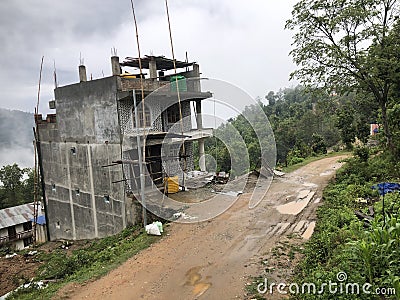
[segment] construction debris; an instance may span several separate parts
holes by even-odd
[[[5,258],[13,258],[11,257],[17,256],[17,253],[12,253],[14,254],[6,254]]]
[[[198,217],[193,217],[182,212],[177,212],[179,213],[174,213],[173,216],[175,219],[183,218],[181,219],[188,220],[192,220],[197,218]]]
[[[279,171],[275,169],[273,170],[273,174],[279,177],[282,177],[286,174],[283,172]]]

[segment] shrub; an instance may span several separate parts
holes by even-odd
[[[363,162],[367,162],[369,158],[369,149],[366,147],[356,147],[353,152],[355,156]]]

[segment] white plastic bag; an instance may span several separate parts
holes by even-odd
[[[151,223],[153,224],[146,225],[145,229],[147,234],[152,235],[156,235],[160,236],[161,234],[160,230],[156,223]]]

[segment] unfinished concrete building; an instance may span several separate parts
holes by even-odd
[[[87,81],[85,66],[79,66],[80,83],[55,88],[55,99],[49,102],[51,109],[55,109],[56,113],[47,115],[44,120],[41,115],[36,115],[40,144],[40,161],[43,171],[47,213],[50,239],[87,239],[108,236],[119,232],[128,225],[137,223],[141,213],[141,206],[131,193],[141,187],[138,185],[139,167],[127,168],[126,163],[136,161],[140,152],[138,135],[143,136],[143,130],[146,130],[146,168],[149,175],[145,181],[146,186],[161,186],[165,177],[178,175],[182,179],[182,173],[193,169],[193,141],[197,140],[200,156],[204,155],[204,139],[212,135],[212,129],[203,129],[201,113],[202,109],[201,101],[212,96],[209,92],[201,92],[199,66],[195,63],[176,61],[176,69],[183,70],[175,75],[173,61],[162,56],[145,56],[141,61],[143,74],[122,74],[122,67],[139,68],[139,59],[128,58],[121,64],[118,57],[111,56],[112,76]],[[168,130],[176,142],[177,147],[163,147]],[[191,102],[196,110],[195,122],[191,121]],[[142,86],[144,91],[144,114],[142,103]],[[181,76],[179,82],[174,79],[173,75]],[[200,168],[205,171],[205,165],[202,161]],[[179,103],[175,100],[178,93]]]

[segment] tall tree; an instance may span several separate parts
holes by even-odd
[[[395,38],[399,36],[398,30],[392,30],[399,15],[399,0],[301,0],[294,7],[291,19],[287,21],[286,28],[295,31],[293,44],[294,48],[290,53],[299,68],[290,75],[309,87],[325,87],[337,91],[345,91],[359,89],[369,91],[380,107],[385,137],[389,146],[393,147],[392,135],[388,120],[387,111],[391,93],[394,86],[398,80],[395,75],[400,69],[400,64],[398,58],[399,40]]]
[[[33,202],[33,172],[30,168],[22,169],[16,164],[3,166],[0,170],[0,209],[25,203]],[[24,179],[24,175],[28,175],[26,179]]]

